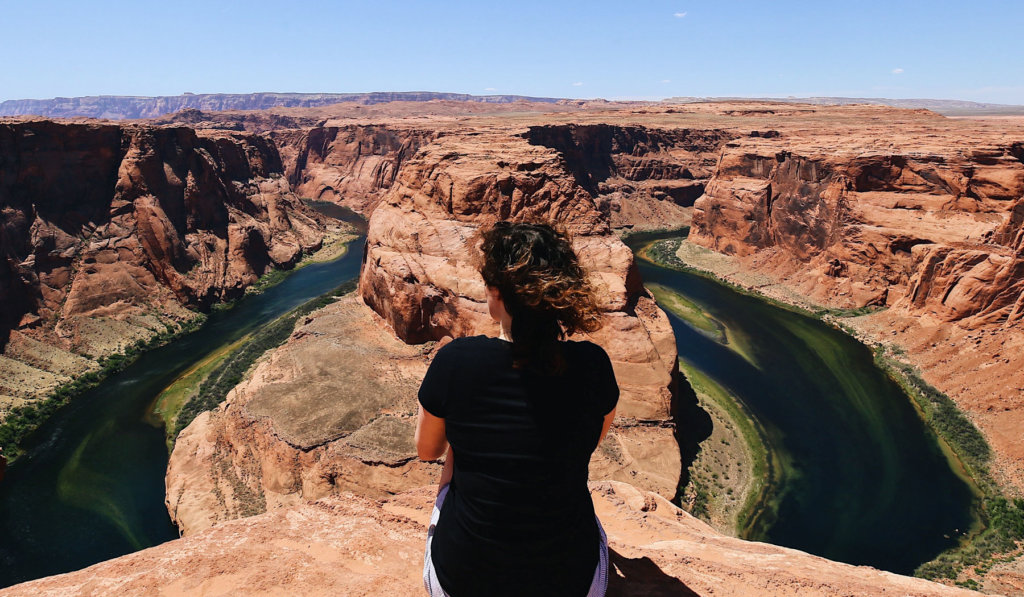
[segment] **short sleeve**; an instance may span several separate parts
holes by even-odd
[[[426,373],[418,391],[418,400],[425,410],[436,417],[445,418],[450,395],[453,366],[455,361],[451,342],[437,352]]]
[[[611,362],[605,350],[596,344],[592,344],[593,348],[591,357],[592,361],[594,399],[601,415],[606,415],[616,408],[619,396],[619,389]]]

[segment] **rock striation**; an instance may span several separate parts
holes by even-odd
[[[1001,480],[1024,492],[1024,445],[1018,431],[1024,422],[1020,398],[1024,385],[1018,347],[1024,345],[1020,324],[1024,314],[1024,162],[1024,127],[1010,123],[1001,128],[968,121],[953,121],[926,114],[895,112],[899,119],[887,130],[876,122],[834,123],[822,118],[815,127],[786,131],[779,137],[740,137],[726,144],[704,195],[695,204],[690,241],[737,258],[737,267],[762,274],[816,303],[845,309],[873,305],[890,308],[857,324],[873,342],[895,342],[907,348],[929,382],[953,397],[972,417],[996,450]]]
[[[48,595],[133,595],[137,594],[206,596],[233,595],[242,590],[249,595],[414,595],[422,593],[423,547],[434,489],[426,486],[376,501],[351,492],[245,519],[224,523],[208,530],[74,572],[17,585],[0,592],[5,597]],[[974,592],[866,568],[837,563],[790,549],[723,536],[657,495],[640,491],[626,483],[606,482],[590,485],[596,510],[609,537],[611,567],[608,595],[648,597],[657,596],[716,595],[741,597],[884,596],[947,597],[980,595]]]
[[[474,231],[499,218],[555,220],[569,230],[601,296],[607,326],[593,339],[609,350],[623,391],[618,425],[599,448],[591,465],[592,492],[615,553],[615,595],[958,595],[970,592],[868,569],[829,562],[797,551],[724,537],[672,505],[681,471],[673,388],[677,350],[668,320],[641,285],[632,256],[614,232],[692,224],[694,241],[734,256],[733,267],[756,270],[824,303],[840,306],[890,305],[874,322],[906,344],[977,421],[1011,473],[1024,462],[1017,404],[1023,385],[1017,340],[1019,270],[1021,213],[1019,128],[948,121],[926,111],[738,103],[588,108],[577,113],[455,117],[430,121],[375,118],[348,124],[281,121],[304,128],[258,136],[209,131],[191,134],[197,144],[172,154],[209,156],[222,173],[241,163],[213,150],[240,145],[253,174],[230,183],[258,207],[261,185],[279,185],[281,202],[299,195],[328,199],[371,214],[359,291],[305,318],[286,344],[266,357],[217,410],[202,415],[179,435],[166,476],[168,509],[187,537],[81,571],[14,587],[5,594],[88,592],[226,594],[232,591],[365,594],[418,593],[424,528],[439,464],[417,462],[412,444],[416,389],[434,351],[451,337],[496,331],[486,312],[482,283],[472,265]],[[152,243],[170,264],[150,273],[176,305],[205,287],[176,265],[199,237],[231,254],[231,234],[205,236],[202,228],[178,242]],[[125,216],[150,207],[141,220],[173,227],[179,212],[139,195],[116,213]],[[31,321],[20,321],[8,344],[28,354],[37,348]],[[129,126],[110,129],[148,131],[157,140],[180,129]],[[1003,354],[963,358],[972,346],[1002,347]],[[128,180],[159,180],[157,169],[139,166]],[[1011,569],[997,590],[1020,581]],[[214,276],[212,295],[230,287]],[[258,159],[265,145],[279,161]],[[239,210],[261,223],[256,207]],[[301,227],[288,209],[293,236]]]
[[[855,152],[819,146],[828,140],[819,138],[812,145],[775,140],[745,139],[728,143],[704,197],[696,203],[691,241],[725,253],[743,256],[767,250],[804,262],[803,275],[814,283],[817,298],[855,305],[900,303],[950,321],[978,317],[988,321],[1015,320],[1021,317],[1017,234],[1020,229],[1020,200],[1024,195],[1024,167],[1011,145],[975,146],[966,154],[956,146],[930,151]]]
[[[5,374],[0,394],[24,400],[86,365],[88,359],[104,355],[195,315],[185,308],[204,309],[217,301],[234,298],[270,268],[293,265],[304,252],[320,246],[323,229],[290,191],[276,147],[265,138],[245,134],[199,133],[191,129],[17,120],[0,122],[0,303],[0,346]]]
[[[694,202],[704,193],[706,184],[714,171],[722,145],[738,136],[735,132],[717,129],[659,128],[610,124],[533,125],[525,135],[529,142],[556,150],[564,157],[566,165],[578,183],[597,199],[599,209],[608,213],[613,228],[635,230],[679,228],[690,224]]]
[[[637,451],[627,449],[623,458],[647,461],[640,485],[674,498],[682,466],[672,428],[674,413],[672,389],[677,353],[668,319],[641,285],[631,251],[616,237],[590,191],[574,176],[564,153],[529,141],[526,135],[509,135],[503,131],[476,131],[471,135],[450,133],[421,148],[401,169],[394,185],[370,217],[365,261],[360,280],[361,297],[405,342],[416,343],[497,331],[487,312],[483,283],[475,269],[474,233],[483,225],[501,219],[539,219],[560,223],[573,236],[575,247],[596,288],[605,313],[605,327],[591,337],[605,348],[613,363],[622,394],[618,413],[622,420],[619,431]]]

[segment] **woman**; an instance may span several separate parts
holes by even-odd
[[[480,336],[456,339],[438,351],[419,389],[420,405],[416,441],[420,459],[434,460],[448,453],[428,536],[423,579],[432,597],[498,597],[503,595],[604,596],[607,583],[607,544],[587,489],[588,460],[613,421],[619,392],[607,353],[594,343],[564,341],[565,335],[600,328],[600,312],[589,284],[567,237],[545,224],[500,222],[482,231],[480,272],[484,280],[490,316],[501,325],[501,338]]]

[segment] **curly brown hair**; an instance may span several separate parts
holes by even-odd
[[[559,341],[568,335],[579,332],[594,332],[602,326],[601,314],[593,290],[565,231],[544,223],[500,221],[480,231],[482,256],[478,267],[486,285],[497,289],[512,320],[511,331],[516,366],[546,369],[550,373],[560,372],[565,366]]]

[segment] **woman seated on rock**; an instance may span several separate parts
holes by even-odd
[[[449,450],[428,533],[423,580],[432,597],[495,597],[507,595],[604,596],[608,569],[607,543],[587,487],[589,459],[613,420],[619,392],[608,355],[594,343],[563,340],[568,334],[598,330],[601,316],[592,290],[567,237],[545,224],[499,222],[481,232],[483,254],[480,266],[491,316],[502,326],[500,338],[480,336],[455,339],[438,351],[419,389],[420,405],[416,441],[420,459],[435,460]]]

